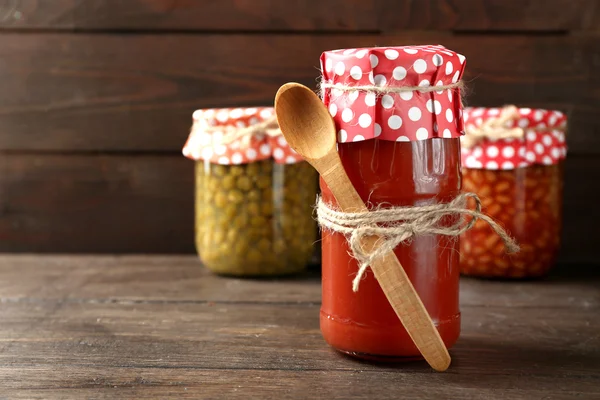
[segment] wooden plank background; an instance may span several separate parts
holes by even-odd
[[[0,0],[0,239],[0,251],[89,252],[193,252],[193,164],[179,153],[189,129],[194,108],[271,104],[274,93],[281,84],[293,80],[315,87],[320,52],[333,48],[430,43],[440,43],[467,56],[468,105],[488,106],[514,103],[525,106],[559,109],[569,114],[569,126],[563,262],[593,261],[599,240],[588,232],[600,223],[594,183],[600,179],[600,2],[593,0],[325,0],[296,1],[262,0],[55,0]]]

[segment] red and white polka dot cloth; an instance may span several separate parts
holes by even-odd
[[[410,141],[441,137],[452,138],[460,136],[463,131],[462,108],[459,88],[427,92],[415,90],[398,93],[376,93],[367,89],[355,91],[341,91],[336,88],[324,88],[323,93],[323,100],[334,120],[338,131],[338,142],[349,142],[366,140],[374,138],[391,141]],[[439,86],[456,84],[461,78],[465,65],[465,57],[438,45],[421,46],[387,47],[337,50],[324,52],[321,57],[321,66],[324,84],[332,85],[353,86],[386,88]]]
[[[496,170],[501,169],[508,170],[537,164],[550,165],[555,164],[566,157],[567,149],[565,134],[567,118],[562,112],[542,109],[519,108],[518,112],[519,116],[508,121],[506,125],[507,129],[519,127],[523,129],[525,134],[523,138],[513,138],[495,140],[485,139],[468,149],[463,146],[462,151],[462,165],[467,168]],[[497,118],[501,112],[501,108],[465,108],[464,113],[465,124],[467,128],[471,126],[478,127],[490,118]]]
[[[228,144],[215,144],[213,142],[219,143],[224,134],[218,127],[229,127],[244,128],[260,123],[273,117],[275,110],[271,107],[259,107],[257,108],[229,108],[196,110],[193,115],[194,124],[182,152],[185,157],[195,160],[204,160],[214,163],[227,165],[236,164],[243,164],[273,158],[276,163],[283,164],[296,163],[303,160],[294,150],[289,147],[283,136],[272,137],[265,135],[252,138],[247,146],[243,146],[240,139]],[[210,133],[202,128],[210,128]]]

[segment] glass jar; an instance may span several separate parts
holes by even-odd
[[[484,123],[493,125],[494,119],[503,118],[505,130],[516,129],[514,137],[502,139],[484,138],[474,145],[463,147],[463,185],[465,190],[476,193],[481,199],[484,212],[496,219],[518,242],[521,249],[519,253],[509,255],[504,253],[504,244],[491,230],[489,226],[479,220],[471,230],[464,233],[461,239],[461,272],[466,275],[493,278],[531,278],[545,276],[555,263],[559,252],[562,223],[563,163],[566,154],[565,135],[566,118],[563,113],[556,111],[507,108],[469,108],[464,111],[467,124],[467,141],[472,128],[478,129]],[[512,109],[513,115],[506,114]]]
[[[242,276],[265,276],[291,274],[302,271],[311,259],[316,235],[316,225],[312,215],[312,206],[317,192],[316,172],[287,146],[282,136],[271,137],[259,131],[254,133],[251,143],[245,145],[238,141],[226,145],[213,143],[209,139],[227,134],[227,127],[244,129],[262,123],[272,116],[272,108],[201,110],[195,113],[195,126],[184,151],[190,156],[197,154],[195,199],[196,215],[196,247],[201,260],[206,267],[219,274]]]
[[[421,206],[450,201],[460,193],[461,185],[459,134],[463,131],[459,88],[425,92],[389,93],[375,98],[372,93],[359,91],[348,94],[336,94],[334,89],[324,91],[324,101],[334,118],[338,131],[338,151],[348,176],[363,200],[371,207]],[[419,352],[389,303],[372,272],[368,269],[357,292],[352,291],[352,282],[357,273],[358,264],[351,254],[347,239],[340,233],[322,229],[322,304],[320,316],[321,330],[326,341],[337,350],[356,357],[384,361],[392,361],[421,357]],[[354,82],[358,85],[369,85],[374,76],[391,86],[418,86],[425,79],[441,78],[437,86],[455,84],[461,77],[465,58],[440,46],[414,46],[409,47],[344,50],[323,53],[322,58],[324,82]],[[447,347],[452,347],[460,333],[458,240],[438,235],[415,236],[409,243],[401,243],[394,251],[426,308]],[[327,185],[321,180],[322,199],[335,207],[337,203]],[[361,69],[366,81],[356,80],[354,65]],[[447,218],[447,225],[457,221]],[[420,73],[414,71],[415,64]]]

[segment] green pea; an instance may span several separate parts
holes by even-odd
[[[254,189],[249,192],[248,192],[247,196],[248,200],[253,201],[259,201],[261,198],[261,192],[255,189]]]
[[[244,175],[237,177],[237,188],[243,191],[249,191],[252,187],[252,181],[250,177]]]
[[[270,175],[270,174],[273,170],[273,162],[270,160],[265,160],[260,163],[261,165],[261,172],[264,174]]]
[[[212,164],[211,167],[211,173],[216,176],[225,176],[227,173],[227,169],[228,167],[224,165],[214,164]]]
[[[249,246],[247,241],[242,239],[238,239],[233,245],[234,253],[241,257],[244,257],[248,251]]]
[[[235,229],[230,229],[227,231],[226,238],[227,242],[231,243],[235,243],[237,241],[240,231],[239,231]]]
[[[263,238],[258,242],[257,247],[258,249],[263,252],[267,252],[271,251],[271,241],[265,238]]]
[[[225,219],[229,220],[233,220],[236,216],[238,213],[238,209],[235,205],[231,204],[225,208],[224,213]]]
[[[234,166],[230,166],[230,169],[229,174],[234,176],[238,176],[244,174],[245,168],[243,165],[232,165]]]
[[[247,204],[246,209],[246,210],[250,216],[254,216],[259,214],[261,211],[261,206],[256,202],[251,202]]]
[[[257,216],[252,216],[250,219],[250,224],[255,227],[261,227],[267,224],[267,220],[263,217],[259,215],[255,215]]]
[[[260,174],[260,167],[258,162],[253,162],[255,163],[251,163],[247,164],[246,170],[246,174],[249,176],[255,176]]]
[[[244,200],[244,195],[238,190],[232,190],[228,192],[227,199],[231,202],[235,204],[242,203]]]
[[[262,256],[259,250],[254,248],[253,249],[249,249],[247,255],[247,259],[249,263],[257,264],[261,262],[262,258]]]
[[[207,181],[207,190],[212,191],[217,191],[221,189],[221,187],[220,183],[218,179],[211,179]]]
[[[249,216],[245,213],[239,213],[233,220],[233,226],[229,226],[229,229],[242,229],[246,226],[248,225],[249,220]]]
[[[221,243],[225,241],[225,232],[222,230],[214,230],[212,234],[213,236],[213,241],[216,243]]]
[[[272,185],[272,181],[269,176],[261,175],[256,180],[256,186],[261,189],[263,189],[270,188]]]
[[[231,175],[227,175],[222,178],[221,183],[222,188],[227,189],[227,190],[232,189],[235,187],[236,181],[235,177]]]
[[[224,208],[228,203],[226,194],[222,192],[217,192],[215,195],[214,202],[215,206],[220,208]]]

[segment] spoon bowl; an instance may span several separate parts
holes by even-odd
[[[335,125],[328,111],[316,94],[299,83],[287,83],[278,90],[275,99],[275,108],[279,125],[284,133],[287,143],[297,152],[309,161],[319,159],[336,149],[336,132]]]

